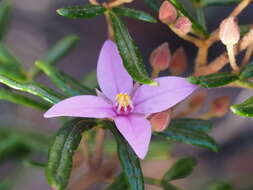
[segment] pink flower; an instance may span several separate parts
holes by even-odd
[[[176,77],[162,77],[155,79],[160,84],[157,86],[141,85],[143,86],[133,85],[132,79],[123,66],[122,60],[120,56],[117,48],[114,42],[107,40],[104,44],[100,53],[97,69],[97,74],[98,82],[102,92],[97,91],[99,96],[85,95],[68,98],[58,103],[48,110],[44,115],[45,118],[64,116],[98,118],[110,118],[114,121],[118,129],[133,149],[139,158],[143,159],[146,155],[151,137],[151,124],[146,118],[148,115],[166,110],[184,99],[192,93],[196,88],[196,86],[189,83],[184,78]]]

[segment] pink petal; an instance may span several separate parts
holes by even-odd
[[[43,116],[47,118],[63,116],[80,117],[102,118],[112,118],[115,114],[112,108],[112,105],[106,102],[100,97],[88,95],[85,95],[81,96],[77,96],[69,98],[66,99],[56,104],[47,111]]]
[[[186,80],[185,78],[177,77],[162,77],[155,79],[158,83],[159,81],[159,86],[155,86],[143,85],[137,89],[137,90],[133,99],[134,107],[134,112],[137,113],[148,114],[160,112],[170,108],[178,103],[183,100],[197,89],[197,86],[193,85]]]
[[[125,69],[123,65],[122,60],[119,54],[116,44],[110,40],[107,40],[104,44],[100,53],[98,61],[97,72],[97,76],[99,85],[103,93],[109,98],[114,101],[115,98],[117,94],[121,92],[124,93],[130,93],[133,87],[133,81],[132,79]]]
[[[115,117],[114,120],[118,129],[120,132],[128,142],[135,152],[140,159],[144,159],[147,153],[151,136],[151,126],[148,120],[146,119],[142,116],[135,115],[131,114],[133,115]]]

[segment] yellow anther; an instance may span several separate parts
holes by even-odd
[[[121,108],[125,108],[124,109],[126,112],[128,107],[133,108],[132,101],[131,102],[131,97],[126,93],[119,93],[116,97],[116,104],[118,107],[119,112],[121,109]]]

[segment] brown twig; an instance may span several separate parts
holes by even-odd
[[[101,165],[103,158],[104,146],[106,134],[106,131],[104,129],[100,128],[97,130],[96,139],[96,143],[94,152],[93,167],[94,168],[99,168]]]
[[[90,167],[92,163],[91,160],[92,157],[91,154],[89,147],[84,137],[83,137],[81,141],[81,147],[83,154],[83,158],[84,162],[86,162],[89,167]]]
[[[226,52],[224,52],[208,65],[206,66],[199,67],[196,71],[194,75],[196,76],[205,75],[217,72],[223,68],[229,61],[229,60],[228,56]],[[253,30],[250,30],[240,41],[235,47],[235,56],[239,54],[242,51],[248,48],[253,42]]]
[[[241,67],[242,68],[247,64],[248,64],[253,53],[253,42],[247,49],[245,53],[245,55],[242,62]]]

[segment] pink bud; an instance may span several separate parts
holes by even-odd
[[[217,117],[221,117],[223,116],[228,112],[230,104],[230,100],[228,96],[222,96],[218,98],[213,101],[211,107],[211,112]]]
[[[157,113],[152,116],[150,120],[152,127],[153,131],[160,132],[165,130],[168,126],[171,120],[171,116],[172,110],[170,109],[168,110],[167,110],[163,112]]]
[[[178,48],[174,53],[173,53],[170,67],[170,71],[172,75],[179,75],[185,72],[187,68],[187,57],[185,51],[183,47]]]
[[[189,103],[189,107],[191,108],[192,112],[196,112],[200,110],[199,109],[202,107],[207,96],[207,95],[206,91],[200,91],[196,93],[191,99]]]
[[[165,24],[170,24],[174,22],[176,20],[177,16],[177,11],[175,7],[169,2],[168,1],[164,1],[160,8],[159,13],[159,17],[160,21],[164,23]]]
[[[192,24],[190,20],[186,17],[184,16],[180,16],[176,21],[174,25],[174,27],[180,31],[181,33],[186,34],[190,32],[192,28]]]
[[[228,45],[233,45],[237,43],[240,39],[240,29],[238,25],[236,17],[230,17],[228,18],[223,20],[220,25],[219,30],[220,28],[219,35],[219,36],[223,44]]]
[[[163,43],[155,49],[153,51],[151,54],[150,59],[150,64],[152,65],[153,69],[158,71],[162,71],[168,68],[171,60],[171,54],[168,43]]]

